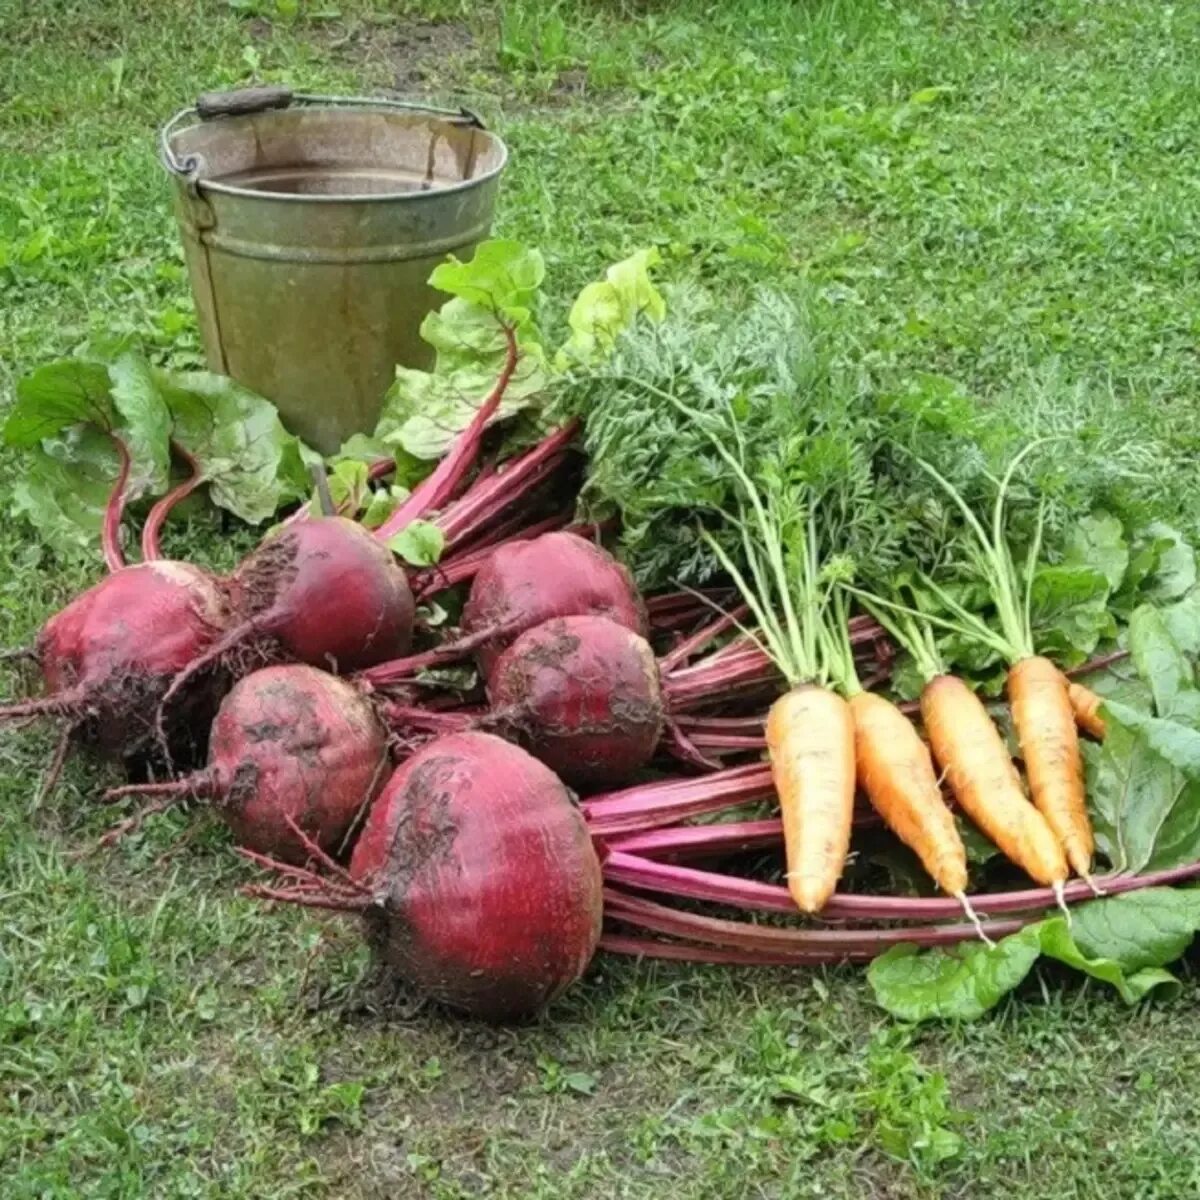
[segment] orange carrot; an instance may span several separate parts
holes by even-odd
[[[1039,502],[1033,536],[1019,568],[1006,537],[1006,501],[1018,467],[1031,452],[1055,438],[1041,438],[1026,445],[1010,462],[997,487],[989,529],[985,527],[953,485],[928,464],[920,464],[937,481],[962,514],[975,543],[974,558],[980,581],[987,585],[995,613],[996,629],[939,584],[925,580],[951,619],[940,622],[1003,657],[1009,666],[1008,689],[1017,736],[1028,774],[1032,801],[1059,842],[1069,865],[1089,881],[1094,843],[1087,810],[1076,722],[1063,673],[1035,650],[1032,599],[1046,511],[1044,500]]]
[[[892,702],[874,693],[860,692],[849,700],[854,720],[858,778],[871,803],[890,829],[918,856],[928,873],[944,892],[962,900],[968,883],[966,852],[953,817],[942,796],[930,754],[911,721]]]
[[[1099,740],[1104,740],[1106,733],[1106,723],[1099,710],[1103,701],[1101,697],[1083,684],[1067,680],[1067,691],[1077,726],[1086,733]]]
[[[1017,735],[1029,780],[1032,799],[1062,845],[1071,868],[1083,878],[1090,877],[1095,842],[1086,808],[1082,760],[1079,748],[1076,721],[1062,672],[1043,656],[1029,656],[1015,663],[1008,672],[1007,688]]]
[[[836,693],[816,685],[795,686],[771,706],[766,725],[766,739],[783,822],[788,887],[800,910],[809,913],[818,912],[832,895],[841,876],[849,847],[855,788],[855,731],[850,706]]]
[[[1068,873],[1064,852],[1044,816],[1026,798],[1016,769],[995,725],[978,697],[957,677],[942,674],[929,682],[921,695],[921,712],[935,760],[942,766],[958,801],[971,820],[985,832],[1003,853],[1038,883],[1061,891]]]

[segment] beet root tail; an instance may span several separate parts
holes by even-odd
[[[62,730],[51,758],[38,789],[35,801],[35,807],[39,807],[51,797],[56,789],[64,767],[72,746],[75,729],[74,724],[68,724]]]
[[[209,771],[201,771],[178,779],[141,784],[131,784],[109,789],[103,795],[102,800],[106,803],[113,803],[125,798],[134,796],[167,798],[171,802],[188,798],[205,798],[214,796],[218,789],[216,780]]]
[[[85,706],[85,694],[82,689],[74,688],[53,695],[7,704],[0,707],[0,723],[30,719],[42,716],[62,718],[78,718]]]
[[[252,884],[241,888],[242,894],[255,898],[344,911],[364,911],[374,903],[373,889],[367,881],[354,878],[322,850],[289,817],[288,824],[322,871],[291,864],[242,846],[235,848],[239,856],[273,874],[280,882],[276,884]]]
[[[288,903],[309,907],[349,912],[363,912],[368,906],[368,901],[361,897],[345,896],[331,890],[327,891],[302,887],[288,888],[276,888],[263,885],[247,885],[240,889],[242,895],[259,900]]]

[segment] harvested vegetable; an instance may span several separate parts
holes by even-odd
[[[1026,797],[1019,774],[995,724],[976,694],[959,678],[947,673],[928,625],[915,613],[890,604],[885,608],[875,604],[875,614],[909,655],[924,684],[920,698],[920,710],[934,758],[943,770],[958,803],[974,823],[995,843],[1008,859],[1022,868],[1035,882],[1061,893],[1068,875],[1068,865],[1059,842],[1045,817]]]
[[[106,835],[108,843],[135,827],[148,814],[191,797],[212,803],[240,845],[287,862],[303,862],[309,856],[308,839],[325,851],[338,851],[353,824],[385,782],[389,771],[388,735],[370,703],[351,684],[305,664],[266,667],[241,679],[223,700],[212,727],[207,767],[175,781],[125,786],[108,792],[110,801],[129,796],[152,800],[150,806]]]
[[[664,710],[656,660],[646,639],[604,616],[573,616],[547,621],[521,635],[495,662],[487,682],[493,720],[516,734],[528,750],[568,782],[581,785],[601,785],[626,778],[651,759],[664,727]]]
[[[267,636],[277,640],[286,654],[296,661],[348,672],[405,653],[411,638],[414,603],[405,573],[389,552],[361,526],[342,517],[309,520],[270,537],[236,569],[231,582],[244,625],[230,633],[224,651],[242,639]]]
[[[1091,736],[1102,741],[1106,734],[1106,724],[1100,709],[1104,699],[1085,685],[1068,679],[1067,684],[1068,698],[1078,727]]]
[[[1010,860],[1018,864],[1036,882],[1061,892],[1068,872],[1062,850],[1046,819],[1025,797],[1020,778],[995,725],[978,697],[958,677],[942,674],[931,679],[921,695],[921,713],[934,755],[945,771],[954,794],[965,811]]]
[[[860,691],[849,699],[855,730],[856,763],[859,782],[887,826],[917,854],[926,870],[941,889],[961,903],[970,916],[974,914],[966,895],[968,880],[966,852],[951,813],[943,800],[929,750],[910,721],[891,701],[874,693]]]
[[[133,459],[122,436],[108,434],[121,465],[106,502],[101,529],[102,555],[111,574],[50,619],[40,632],[31,655],[41,668],[46,697],[0,707],[0,721],[45,715],[61,720],[64,728],[59,747],[43,787],[43,795],[52,788],[72,740],[76,736],[114,758],[128,757],[151,749],[156,738],[148,734],[147,711],[156,707],[179,667],[206,651],[230,621],[228,589],[223,581],[185,563],[163,562],[127,567],[121,543],[121,527]],[[219,698],[211,686],[196,693],[172,725],[157,736],[189,739],[193,724],[206,725]]]
[[[435,1001],[495,1022],[532,1016],[578,979],[593,956],[600,933],[602,910],[600,866],[583,820],[562,783],[547,768],[518,747],[488,734],[471,732],[446,736],[431,742],[398,769],[370,811],[346,873],[329,863],[325,878],[290,870],[291,886],[252,888],[261,897],[364,912],[371,940],[389,971]]]
[[[408,649],[415,605],[406,575],[389,550],[363,527],[345,518],[329,516],[290,525],[267,539],[237,568],[228,583],[236,620],[225,633],[179,669],[158,706],[159,722],[172,720],[171,706],[197,676],[220,667],[238,677],[266,661],[284,659],[343,671],[392,658]]]
[[[231,610],[228,591],[223,582],[199,568],[170,560],[120,568],[87,590],[49,620],[39,634],[33,651],[41,669],[46,696],[0,707],[0,721],[45,715],[53,718],[106,755],[120,758],[152,750],[156,742],[155,713],[178,673],[209,652],[227,629]],[[184,738],[193,726],[206,726],[219,698],[208,684],[190,692],[185,704],[175,707],[163,736],[173,740]]]
[[[1031,542],[1023,570],[1018,568],[1005,537],[1005,503],[1017,466],[1041,443],[1033,442],[1012,459],[996,490],[990,529],[986,529],[953,486],[929,464],[922,464],[960,511],[973,538],[974,563],[980,578],[986,582],[1000,628],[996,630],[937,584],[930,584],[951,617],[953,626],[966,636],[1002,655],[1011,666],[1006,680],[1018,740],[1029,777],[1032,799],[1062,846],[1072,869],[1085,879],[1091,878],[1094,838],[1086,804],[1082,758],[1066,679],[1055,665],[1035,651],[1030,612],[1033,574],[1041,547],[1040,521]]]
[[[606,618],[644,638],[648,629],[645,608],[626,569],[602,548],[571,533],[554,531],[530,540],[502,546],[490,555],[475,577],[463,611],[462,627],[465,634],[474,637],[490,631],[491,636],[476,648],[475,656],[488,679],[504,650],[523,634],[553,618],[593,615]]]
[[[760,485],[748,474],[738,424],[733,416],[722,432],[709,431],[711,443],[739,487],[738,514],[727,517],[741,532],[743,554],[750,568],[744,574],[716,536],[704,532],[712,552],[733,579],[756,622],[760,645],[789,685],[789,691],[772,705],[766,725],[767,744],[783,822],[788,886],[798,907],[809,914],[820,911],[837,886],[849,848],[856,781],[854,719],[845,698],[827,686],[833,680],[844,692],[858,689],[845,632],[845,611],[838,605],[830,612],[830,590],[817,559],[816,496],[807,488],[788,494],[775,481]]]

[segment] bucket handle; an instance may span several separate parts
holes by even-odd
[[[165,167],[194,186],[203,166],[202,156],[195,154],[177,156],[171,146],[171,139],[181,125],[192,117],[202,122],[229,116],[246,115],[267,110],[288,108],[294,104],[309,105],[392,109],[428,113],[449,118],[452,122],[482,130],[486,128],[480,117],[467,107],[449,108],[419,102],[380,97],[376,98],[300,93],[281,85],[265,85],[199,95],[193,106],[183,108],[173,115],[160,130],[160,154]]]

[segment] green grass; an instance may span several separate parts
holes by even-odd
[[[805,277],[844,319],[853,352],[890,387],[935,371],[989,396],[1054,356],[1065,374],[1137,399],[1184,434],[1197,426],[1200,79],[1200,6],[1145,0],[658,3],[378,5],[365,0],[166,0],[162,4],[0,1],[0,350],[6,378],[84,343],[129,339],[182,363],[198,355],[190,303],[152,138],[158,123],[198,91],[258,76],[333,90],[381,88],[464,96],[498,123],[513,147],[498,228],[544,249],[559,305],[607,262],[648,241],[662,247],[669,279],[702,281],[736,305],[748,285]],[[679,1197],[684,1200],[760,1197],[1182,1197],[1200,1194],[1192,1066],[1200,1055],[1193,983],[1177,1005],[1132,1011],[1096,987],[1047,969],[990,1019],[970,1027],[903,1031],[880,1015],[857,971],[737,973],[605,961],[540,1024],[495,1031],[377,995],[352,925],[297,912],[264,912],[234,893],[245,874],[214,827],[175,850],[186,821],[165,816],[113,855],[77,858],[110,819],[89,804],[108,776],[77,761],[52,804],[33,800],[51,737],[31,730],[0,741],[0,1175],[4,1197]],[[51,561],[21,526],[0,526],[0,641],[19,644],[100,565]],[[237,547],[203,519],[173,541],[178,553],[227,564]],[[21,462],[1,459],[5,488]]]

